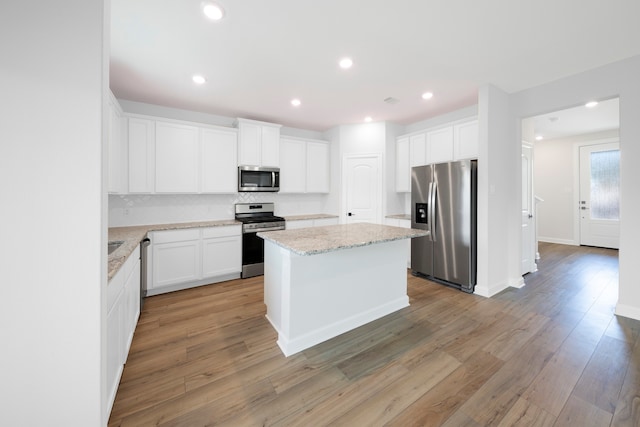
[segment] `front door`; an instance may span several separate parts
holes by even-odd
[[[381,159],[379,155],[375,154],[371,155],[348,155],[344,157],[343,181],[345,184],[343,200],[343,206],[345,207],[346,223],[366,222],[375,223],[381,223],[381,196],[382,188]]]
[[[580,195],[578,208],[580,213],[580,244],[584,245],[611,248],[619,248],[619,200],[620,192],[619,181],[620,177],[619,168],[619,161],[620,157],[619,142],[582,146],[580,149]]]

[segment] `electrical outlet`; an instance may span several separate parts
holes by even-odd
[[[131,213],[130,212],[129,208],[124,208],[123,211],[123,215],[125,216],[127,216]]]

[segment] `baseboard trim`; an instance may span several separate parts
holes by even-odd
[[[540,236],[537,241],[541,242],[559,244],[575,246],[579,246],[579,243],[573,240],[565,239],[556,239],[558,238]],[[539,252],[537,256],[538,258],[536,259],[539,259]]]
[[[635,307],[627,305],[621,304],[617,304],[615,310],[615,314],[624,317],[630,318],[636,320],[640,320],[640,307]]]

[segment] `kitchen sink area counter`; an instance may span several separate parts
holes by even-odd
[[[123,227],[114,227],[108,229],[108,242],[119,241],[123,242],[119,247],[108,256],[108,280],[111,280],[125,262],[129,256],[138,246],[141,240],[146,236],[148,232],[155,231],[197,228],[214,227],[236,225],[241,224],[234,219],[227,220],[205,221],[146,225]]]
[[[356,223],[328,226],[258,233],[265,241],[264,276],[264,299],[267,310],[266,316],[278,334],[277,343],[286,357],[408,306],[409,300],[407,293],[406,239],[428,235],[427,231],[367,223]]]
[[[322,214],[304,214],[302,215],[296,215],[282,216],[284,217],[286,221],[301,221],[307,220],[330,219],[338,219],[338,215]]]
[[[392,219],[407,220],[411,221],[411,215],[409,214],[390,214],[392,215],[387,215],[386,218]]]

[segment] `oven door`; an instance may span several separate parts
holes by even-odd
[[[243,244],[242,245],[242,272],[241,277],[245,278],[257,276],[264,274],[264,240],[257,236],[257,232],[244,232],[242,235]]]

